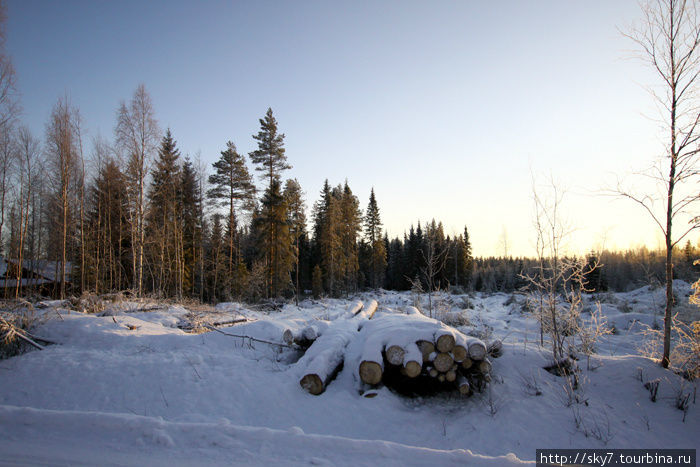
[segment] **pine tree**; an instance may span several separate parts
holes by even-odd
[[[263,196],[262,202],[263,206],[258,221],[265,219],[269,224],[264,226],[259,225],[259,229],[268,237],[260,241],[268,270],[268,293],[277,296],[287,287],[284,277],[292,246],[289,235],[289,227],[286,223],[287,208],[280,190],[281,184],[281,171],[292,168],[287,162],[284,145],[284,134],[278,132],[277,122],[272,113],[272,109],[268,108],[265,117],[259,120],[261,128],[257,135],[252,136],[258,143],[258,149],[248,154],[252,162],[257,165],[256,170],[262,172],[261,179],[268,179],[268,187]],[[284,226],[279,222],[283,219]]]
[[[234,287],[239,278],[234,280],[237,264],[241,261],[239,248],[236,247],[237,218],[236,210],[250,209],[255,191],[251,176],[246,166],[244,158],[238,153],[234,142],[228,141],[226,150],[222,151],[220,159],[212,165],[216,172],[209,176],[209,182],[212,186],[207,193],[207,197],[212,200],[220,207],[228,207],[227,226],[227,250],[228,255],[227,268],[227,278],[233,282]]]
[[[284,133],[278,133],[277,122],[273,115],[272,109],[268,108],[265,117],[259,121],[261,128],[257,135],[252,136],[258,143],[258,149],[249,154],[252,162],[257,165],[256,170],[262,172],[261,178],[265,178],[269,179],[269,188],[272,184],[273,180],[280,180],[281,172],[292,167],[287,162],[284,145]]]

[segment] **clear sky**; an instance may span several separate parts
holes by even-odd
[[[98,134],[111,139],[118,102],[129,99],[139,83],[144,83],[152,97],[160,126],[170,128],[183,154],[198,154],[209,165],[217,159],[227,140],[233,140],[241,152],[253,151],[259,118],[271,106],[286,137],[287,156],[294,167],[286,176],[299,178],[311,207],[327,177],[333,185],[347,180],[365,209],[373,185],[389,235],[402,235],[411,223],[433,217],[444,222],[447,233],[458,232],[468,225],[476,255],[502,254],[499,238],[506,231],[511,255],[533,255],[531,168],[537,175],[552,176],[570,189],[565,204],[570,223],[577,230],[570,239],[571,250],[584,251],[601,243],[618,248],[659,242],[652,221],[635,205],[595,195],[612,179],[648,165],[661,149],[658,114],[645,85],[655,84],[655,77],[641,62],[633,60],[634,44],[619,33],[640,19],[640,6],[634,0],[534,1],[134,1],[8,0],[7,48],[16,66],[26,125],[43,138],[45,124],[58,97],[68,93],[80,110],[88,140]]]

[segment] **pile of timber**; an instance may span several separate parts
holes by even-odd
[[[382,384],[407,394],[426,394],[446,390],[457,390],[465,396],[482,391],[491,380],[491,359],[500,356],[502,352],[501,341],[495,341],[487,346],[482,340],[468,336],[456,329],[423,315],[413,307],[409,307],[406,313],[385,312],[377,313],[377,301],[372,301],[366,305],[358,301],[333,321],[314,321],[283,332],[283,340],[289,345],[294,345],[307,350],[297,364],[301,387],[311,394],[319,395],[345,366],[349,367],[359,378],[364,385],[374,386]],[[359,353],[347,352],[351,343],[360,349]]]
[[[357,336],[361,325],[371,319],[377,309],[378,303],[373,300],[366,305],[359,300],[355,303],[341,316],[330,322],[319,321],[296,331],[286,330],[283,334],[283,340],[288,343],[294,343],[303,347],[308,345],[306,352],[302,358],[297,362],[297,366],[302,369],[300,383],[301,387],[311,394],[320,395],[343,367],[345,360],[345,352],[347,347]]]
[[[457,389],[462,395],[469,396],[475,392],[481,392],[491,380],[491,362],[488,356],[499,357],[503,349],[499,340],[488,346],[481,340],[464,334],[458,330],[433,319],[427,318],[411,307],[408,314],[389,313],[378,315],[362,329],[364,346],[357,374],[362,382],[368,385],[384,384],[401,392],[412,394],[420,394]]]

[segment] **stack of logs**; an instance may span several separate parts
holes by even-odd
[[[457,390],[465,396],[482,391],[491,380],[491,362],[489,358],[501,356],[502,346],[500,341],[494,341],[488,347],[482,340],[467,336],[456,329],[424,316],[415,308],[409,307],[407,313],[382,312],[375,314],[377,303],[373,301],[367,306],[358,302],[352,306],[338,319],[331,322],[317,321],[310,325],[296,330],[286,330],[283,336],[284,342],[308,349],[298,364],[302,368],[300,385],[311,394],[321,394],[349,357],[352,370],[365,385],[375,386],[381,383],[405,393],[430,393],[446,390]],[[351,341],[361,345],[361,355],[345,355]]]
[[[402,392],[411,393],[429,393],[457,388],[462,395],[469,396],[475,392],[481,392],[491,380],[492,365],[489,356],[494,358],[501,355],[502,345],[500,341],[495,341],[488,346],[482,341],[474,337],[470,337],[453,328],[419,314],[416,309],[411,309],[408,315],[389,315],[380,317],[377,321],[384,320],[386,324],[376,326],[372,329],[367,328],[368,333],[362,358],[358,370],[359,376],[363,383],[374,386],[381,382]]]

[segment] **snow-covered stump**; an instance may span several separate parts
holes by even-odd
[[[324,391],[329,382],[333,380],[344,362],[345,349],[352,340],[357,337],[358,331],[362,323],[370,319],[377,309],[377,301],[372,301],[368,306],[364,306],[361,301],[355,304],[342,316],[329,324],[327,328],[314,342],[300,361],[305,367],[304,373],[300,380],[300,385],[311,394],[318,395]]]

